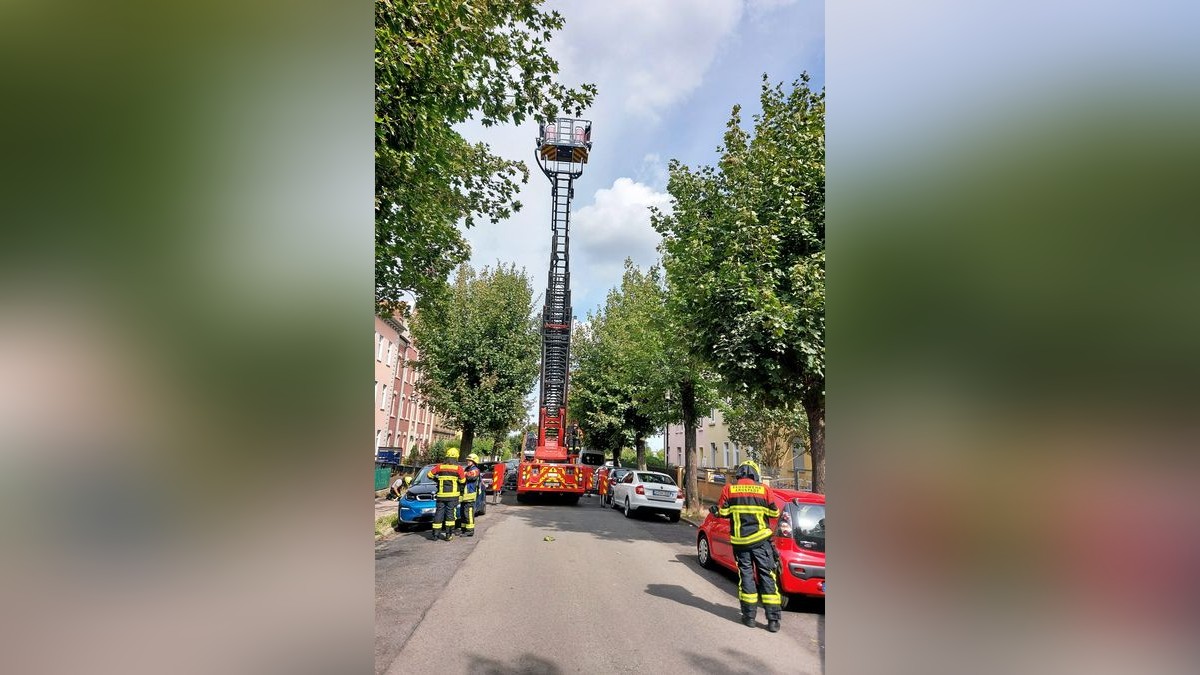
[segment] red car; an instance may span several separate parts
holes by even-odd
[[[774,499],[781,512],[780,518],[768,521],[775,533],[772,540],[779,555],[781,570],[779,575],[783,595],[802,595],[824,598],[825,591],[825,495],[813,493],[772,488]],[[697,535],[698,560],[703,567],[711,569],[717,564],[736,572],[737,567],[729,540],[730,520],[717,515],[717,506],[712,506]]]

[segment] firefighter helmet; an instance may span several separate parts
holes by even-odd
[[[478,462],[478,455],[475,453],[471,453],[467,456],[467,460],[474,462]]]
[[[746,478],[750,478],[756,481],[761,480],[761,473],[757,464],[751,460],[745,460],[738,465],[735,476],[739,479]]]
[[[446,459],[458,459],[460,454],[458,448],[448,448],[446,451]]]

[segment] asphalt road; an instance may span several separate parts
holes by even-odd
[[[376,672],[392,674],[432,671],[478,675],[645,672],[680,673],[817,674],[823,672],[824,610],[823,602],[792,603],[784,613],[781,632],[769,634],[761,608],[757,629],[740,624],[734,573],[700,569],[695,556],[695,528],[684,522],[672,524],[657,516],[628,520],[618,511],[597,507],[595,498],[584,498],[577,507],[559,504],[520,505],[507,495],[502,505],[489,505],[489,513],[477,519],[477,537],[446,542],[430,541],[428,529],[389,537],[376,546]]]

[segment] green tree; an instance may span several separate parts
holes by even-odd
[[[476,432],[492,432],[499,428],[506,428],[525,414],[525,401],[535,382],[539,349],[537,325],[532,316],[532,291],[527,275],[513,267],[484,268],[478,275],[465,263],[458,268],[454,282],[446,294],[421,299],[412,321],[412,335],[422,357],[414,364],[421,375],[417,386],[420,394],[434,411],[462,431],[461,456],[471,453]]]
[[[657,398],[654,394],[660,383],[656,376],[663,364],[664,340],[661,331],[661,296],[656,269],[644,274],[627,259],[621,286],[609,292],[604,308],[594,315],[589,315],[586,327],[575,332],[579,343],[575,351],[577,367],[570,396],[573,416],[595,446],[614,452],[614,460],[620,460],[619,450],[628,445],[635,447],[637,468],[646,468],[645,438],[663,423],[667,410],[660,392]]]
[[[781,85],[772,86],[764,75],[761,96],[762,113],[755,116],[754,138],[741,128],[740,106],[735,106],[725,133],[718,166],[693,169],[672,160],[668,190],[673,199],[671,213],[655,210],[651,221],[663,238],[664,263],[691,353],[707,361],[718,372],[730,393],[775,410],[801,406],[807,418],[814,471],[814,490],[824,492],[825,249],[824,202],[825,186],[824,93],[810,90],[806,74],[786,93]]]
[[[617,376],[615,359],[610,358],[612,338],[606,335],[603,326],[605,319],[604,312],[589,314],[586,321],[576,325],[572,338],[571,358],[574,365],[568,392],[570,418],[578,423],[592,447],[612,455],[614,462],[619,462],[621,450],[626,443],[625,408],[628,404],[627,394]]]
[[[801,407],[785,408],[769,408],[756,404],[746,397],[737,397],[722,408],[730,440],[749,448],[749,455],[763,467],[779,471],[783,460],[791,446],[794,438],[808,439],[807,417]]]
[[[541,0],[375,0],[375,126],[376,310],[390,314],[407,291],[422,296],[441,291],[450,272],[469,257],[469,247],[457,226],[472,227],[479,219],[502,220],[521,207],[514,197],[529,173],[525,163],[493,155],[486,144],[470,144],[452,127],[473,118],[486,126],[552,118],[561,111],[579,115],[592,101],[597,90],[590,84],[572,90],[553,80],[560,68],[548,51],[548,41],[565,23],[560,13],[541,11]]]
[[[709,407],[714,399],[714,379],[690,353],[680,338],[682,330],[673,312],[668,290],[658,266],[642,271],[627,259],[620,288],[611,290],[602,311],[590,317],[586,327],[576,331],[576,371],[571,395],[572,409],[593,446],[612,452],[617,461],[622,447],[633,445],[638,468],[648,467],[645,438],[668,423],[684,421],[688,434],[684,486],[691,507],[697,507],[695,436],[698,406]]]

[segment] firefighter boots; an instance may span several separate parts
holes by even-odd
[[[743,615],[741,620],[744,625],[748,627],[752,627],[752,628],[756,626],[755,618],[752,616]]]
[[[769,620],[767,629],[772,633],[780,631],[780,620]]]

